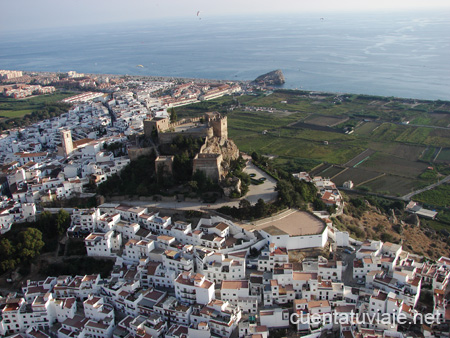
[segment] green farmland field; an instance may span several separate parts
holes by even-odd
[[[369,191],[384,194],[398,196],[402,196],[407,194],[415,190],[423,187],[427,185],[427,183],[415,179],[403,177],[404,178],[399,178],[399,176],[391,175],[386,175],[384,176],[369,182],[358,188],[365,187],[369,189]]]
[[[413,200],[421,202],[429,205],[445,207],[450,207],[450,184],[443,184],[438,186],[431,190],[425,191],[417,195],[413,196]]]
[[[444,148],[446,149],[442,149],[437,158],[437,161],[442,162],[450,163],[450,148]]]
[[[56,93],[54,94],[37,96],[23,99],[16,99],[10,98],[0,97],[0,117],[6,118],[10,118],[21,117],[25,115],[30,114],[34,111],[42,109],[47,105],[55,103],[60,101],[70,96],[74,95],[74,93]]]

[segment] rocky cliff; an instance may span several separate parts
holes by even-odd
[[[253,82],[260,85],[280,85],[285,83],[285,79],[283,74],[281,70],[276,70],[260,76],[256,78]]]
[[[232,160],[236,160],[239,156],[239,150],[232,140],[223,138],[213,137],[208,139],[207,143],[203,149],[202,153],[222,154],[223,160],[229,163]]]

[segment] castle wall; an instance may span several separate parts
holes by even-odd
[[[137,160],[140,156],[149,155],[152,153],[153,148],[149,147],[150,148],[129,148],[128,151],[128,155],[131,161],[133,161]]]
[[[171,132],[159,133],[158,136],[159,143],[164,144],[168,143],[172,143],[173,139],[177,136],[179,135],[188,136],[186,137],[191,136],[194,138],[199,138],[212,137],[213,133],[213,132],[212,128],[205,128],[205,129],[198,131],[198,130],[194,132],[189,132],[189,130],[182,132],[183,133]]]

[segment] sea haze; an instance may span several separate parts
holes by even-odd
[[[399,13],[305,14],[251,17],[240,16],[224,17],[193,16],[182,20],[172,21],[122,23],[116,25],[83,27],[51,31],[36,30],[32,32],[0,33],[0,69],[12,69],[32,71],[65,71],[74,70],[81,73],[98,73],[240,80],[251,80],[264,73],[281,68],[286,78],[285,88],[338,92],[357,93],[425,99],[450,99],[450,29],[449,12],[403,12]]]

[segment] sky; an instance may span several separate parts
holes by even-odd
[[[244,14],[254,15],[272,13],[319,13],[335,12],[376,11],[383,10],[388,11],[418,9],[432,9],[441,8],[450,9],[450,1],[446,0],[316,0],[185,0],[13,0],[0,0],[0,6],[2,13],[2,20],[0,20],[0,32],[19,30],[31,30],[39,28],[53,28],[135,21],[164,19],[169,18],[196,18],[198,10],[202,17],[210,16]]]

